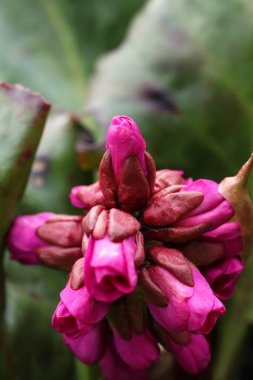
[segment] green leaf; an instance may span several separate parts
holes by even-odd
[[[158,168],[170,167],[176,169],[185,169],[187,176],[208,177],[218,180],[233,173],[250,154],[253,140],[253,108],[252,45],[253,33],[252,14],[253,10],[250,2],[245,0],[232,0],[228,2],[195,0],[150,0],[133,22],[120,48],[102,58],[91,83],[86,106],[86,111],[98,119],[105,131],[113,115],[126,114],[135,118],[147,141],[148,149],[155,159]]]
[[[29,0],[2,0],[0,4],[0,44],[1,48],[0,69],[0,79],[5,81],[18,82],[43,93],[50,101],[56,105],[68,110],[78,110],[84,101],[86,88],[87,78],[93,67],[96,57],[103,52],[115,47],[121,39],[130,18],[145,0],[130,0],[126,2],[95,0],[41,0],[37,1]]]
[[[39,94],[33,93],[29,90],[21,86],[13,86],[3,83],[0,86],[0,160],[1,164],[0,169],[0,208],[1,212],[0,229],[0,241],[6,232],[9,225],[15,214],[26,184],[33,160],[45,123],[50,108],[50,104],[43,100]]]

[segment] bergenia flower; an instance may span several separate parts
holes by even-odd
[[[168,344],[174,355],[176,360],[181,367],[186,371],[194,375],[200,372],[206,368],[211,358],[210,348],[206,338],[201,334],[189,333],[191,334],[187,334],[187,338],[185,342],[178,342],[172,337],[168,337]]]
[[[106,151],[100,163],[98,182],[87,186],[76,186],[71,190],[70,199],[73,205],[84,210],[84,217],[55,215],[47,213],[16,218],[9,233],[8,240],[11,257],[24,263],[49,265],[56,268],[71,271],[66,288],[61,293],[60,300],[52,319],[53,328],[63,335],[64,342],[83,363],[90,364],[99,361],[104,378],[108,380],[148,379],[150,367],[159,360],[160,349],[172,351],[177,362],[188,372],[195,374],[205,369],[210,361],[210,350],[205,335],[210,333],[219,317],[225,313],[225,308],[221,301],[229,297],[234,290],[236,279],[244,266],[239,255],[243,248],[240,225],[234,216],[234,208],[220,192],[219,184],[207,179],[195,180],[184,178],[181,170],[164,169],[156,171],[153,158],[146,151],[146,144],[134,120],[126,116],[117,116],[111,121],[106,140]]]

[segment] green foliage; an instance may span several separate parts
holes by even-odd
[[[135,118],[140,126],[148,144],[148,149],[154,156],[158,167],[183,168],[188,176],[201,177],[208,177],[219,180],[228,175],[232,175],[248,157],[252,147],[253,125],[252,41],[253,37],[252,14],[253,10],[251,2],[244,0],[232,0],[228,2],[195,0],[151,0],[134,21],[122,45],[115,51],[104,57],[100,62],[96,73],[92,81],[85,110],[95,115],[105,130],[113,114],[126,114]]]
[[[0,67],[0,79],[12,82],[19,82],[41,93],[57,106],[70,110],[78,110],[84,100],[87,77],[93,67],[94,61],[100,53],[115,47],[121,39],[130,18],[145,0],[129,0],[125,2],[114,0],[105,1],[101,0],[11,0],[2,0],[0,4],[0,44],[1,48]]]

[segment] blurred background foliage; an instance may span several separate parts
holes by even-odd
[[[148,149],[153,155],[159,168],[184,169],[186,176],[209,178],[219,181],[224,177],[234,174],[252,151],[253,131],[253,4],[251,0],[231,0],[227,3],[216,0],[129,0],[124,2],[107,0],[0,0],[0,81],[17,82],[39,92],[54,105],[38,149],[36,158],[20,208],[20,212],[37,212],[47,210],[63,213],[74,213],[78,212],[68,203],[68,192],[73,185],[92,182],[103,148],[105,132],[112,116],[119,114],[126,114],[136,119],[147,141]],[[6,365],[0,367],[0,378],[19,380],[39,380],[45,377],[56,380],[76,380],[85,376],[79,366],[76,372],[72,356],[63,345],[59,336],[50,329],[50,318],[58,299],[58,295],[66,280],[66,275],[43,268],[26,268],[13,263],[6,256],[5,267],[7,279],[7,328]],[[228,369],[224,368],[219,375],[221,380]],[[225,348],[230,337],[225,333]],[[222,369],[222,353],[218,362]]]

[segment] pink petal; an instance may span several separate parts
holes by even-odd
[[[39,260],[35,252],[39,248],[49,245],[37,236],[36,230],[51,217],[56,214],[49,212],[39,213],[40,214],[21,216],[15,219],[12,225],[7,238],[8,246],[10,253],[12,259],[20,262],[21,264],[30,265],[38,264]]]
[[[106,348],[106,334],[104,322],[100,322],[92,327],[89,332],[85,335],[81,335],[77,338],[73,339],[66,335],[63,336],[64,342],[68,347],[76,356],[81,362],[88,365],[93,364],[97,362],[101,359],[105,352]]]
[[[178,363],[185,371],[195,375],[207,368],[208,365],[211,359],[210,349],[209,344],[204,336],[200,334],[195,334],[191,333],[189,336],[189,341],[186,345],[182,345],[175,342],[173,338],[169,338],[169,344],[171,349],[175,356],[175,358]]]
[[[136,250],[136,245],[135,238],[133,237],[128,238],[119,243],[112,242],[107,236],[103,239],[97,240],[90,236],[85,256],[85,281],[90,294],[97,300],[105,302],[112,302],[122,296],[131,292],[135,289],[137,282],[137,275],[134,263],[134,259]]]
[[[114,340],[116,349],[119,354],[125,363],[126,363],[131,367],[135,369],[142,369],[149,368],[152,364],[154,362],[158,360],[160,355],[160,351],[158,346],[153,336],[146,330],[142,335],[138,335],[132,330],[132,336],[130,340],[125,340],[120,337],[116,331],[114,331]]]
[[[146,144],[141,134],[139,129],[134,120],[129,117],[125,116],[117,116],[113,118],[110,126],[107,133],[106,144],[107,150],[108,148],[110,152],[112,157],[112,163],[114,171],[115,176],[118,183],[119,183],[123,166],[125,161],[128,157],[133,155],[137,157],[141,165],[145,175],[147,174],[146,170],[146,166],[144,157],[144,153],[146,148]]]

